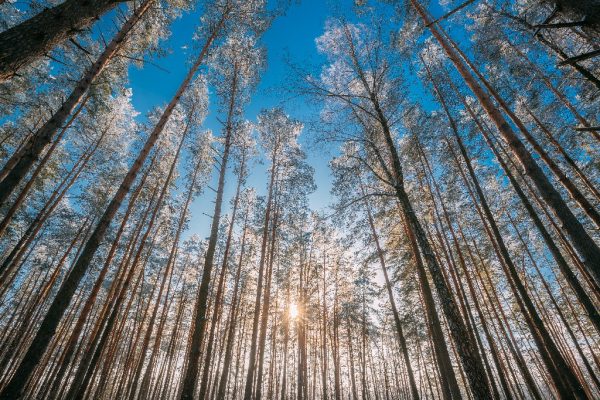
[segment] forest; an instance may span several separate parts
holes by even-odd
[[[0,400],[33,399],[212,399],[525,400],[600,399],[600,0],[0,0]]]

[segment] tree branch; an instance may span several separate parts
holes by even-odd
[[[446,19],[455,13],[474,2],[476,0],[468,0],[466,1],[450,11],[442,16],[429,23],[425,26],[427,28],[432,25],[436,24]]]
[[[569,65],[595,57],[600,56],[600,49],[585,53],[565,59],[558,64],[560,66]]]

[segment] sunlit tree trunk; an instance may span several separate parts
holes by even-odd
[[[449,39],[439,26],[430,24],[431,19],[418,0],[411,0],[412,5],[428,27],[435,38],[456,68],[465,82],[473,92],[488,115],[495,125],[526,173],[530,177],[546,203],[552,210],[556,216],[560,220],[565,231],[582,257],[586,266],[596,281],[600,281],[600,248],[588,234],[540,168],[499,110],[493,103],[490,97],[477,82],[465,63],[466,59],[459,54],[458,49]],[[483,77],[479,75],[483,82],[487,82]]]
[[[409,387],[412,399],[417,400],[419,399],[419,395],[415,380],[405,337],[403,332],[402,325],[394,297],[391,283],[389,278],[384,256],[383,251],[380,246],[378,235],[376,231],[373,218],[370,207],[365,197],[365,206],[372,237],[374,242],[377,254],[384,278],[387,292],[391,307],[398,338],[399,345],[403,355],[404,361],[407,371],[409,382]],[[361,191],[364,197],[365,195],[364,189],[361,183]]]
[[[231,147],[233,133],[233,109],[236,95],[235,91],[236,85],[234,76],[233,92],[231,93],[228,123],[225,130],[223,153],[219,165],[220,169],[214,210],[212,218],[210,235],[206,252],[203,271],[198,293],[194,307],[194,315],[190,335],[191,339],[189,351],[187,357],[187,365],[184,372],[180,399],[193,399],[194,397],[196,379],[199,371],[200,351],[205,331],[207,306],[212,269],[214,265],[214,258],[217,244],[218,234],[222,208],[227,169]]]

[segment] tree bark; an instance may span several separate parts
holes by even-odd
[[[242,185],[244,178],[245,158],[240,161],[240,171],[236,188],[231,215],[231,219],[227,235],[219,277],[211,321],[212,321],[204,357],[204,367],[200,386],[199,399],[204,400],[207,396],[207,392],[209,381],[209,372],[210,368],[216,328],[216,324],[220,310],[223,296],[225,277],[226,272],[229,266],[229,257],[231,249],[231,245],[233,236],[233,230],[235,225],[240,197]]]
[[[416,384],[407,346],[405,337],[403,332],[402,325],[395,301],[393,294],[392,287],[388,274],[383,251],[380,246],[379,239],[375,227],[370,207],[366,199],[364,202],[367,213],[368,221],[373,239],[375,244],[377,254],[384,277],[386,288],[392,311],[400,348],[402,352],[408,375],[410,392],[413,400],[419,400],[419,393]],[[361,183],[361,190],[364,197],[365,194],[364,189]]]
[[[154,0],[145,0],[134,12],[124,24],[97,59],[84,73],[73,89],[70,95],[48,121],[30,137],[26,144],[9,159],[0,173],[1,178],[0,185],[0,205],[4,204],[38,159],[46,146],[54,140],[56,134],[63,126],[74,109],[82,100],[93,83],[113,57],[119,50],[131,31],[150,7]],[[63,4],[68,4],[70,9],[83,7],[87,4],[106,4],[114,6],[115,0],[108,1],[104,0],[95,1],[87,0],[83,2],[76,0],[68,0]],[[2,36],[7,32],[0,34],[0,54],[2,54]],[[2,64],[0,55],[0,82],[2,75]],[[13,44],[18,47],[22,46],[17,39]]]
[[[125,0],[100,0],[94,1],[67,0],[62,3],[51,8],[47,8],[33,17],[5,31],[0,34],[0,83],[17,74],[20,69],[27,66],[50,51],[57,45],[84,30],[98,20],[100,16]]]
[[[542,237],[546,245],[550,251],[560,270],[584,308],[590,320],[600,333],[600,313],[572,270],[565,259],[548,231],[541,220],[531,202],[526,195],[501,155],[496,148],[491,140],[488,130],[477,117],[472,109],[461,96],[457,93],[470,116],[476,124],[499,163],[521,201]]]
[[[475,95],[520,163],[523,169],[533,182],[544,200],[561,222],[565,231],[582,257],[586,266],[597,281],[600,281],[600,248],[589,235],[571,211],[556,189],[552,185],[541,169],[498,109],[493,103],[490,97],[476,81],[474,76],[468,70],[463,57],[459,54],[457,46],[451,42],[441,27],[431,25],[429,29],[468,86]],[[427,25],[431,20],[429,16],[418,0],[410,0],[412,5]]]
[[[213,42],[225,19],[224,15],[219,24],[213,31],[207,40],[199,55],[160,118],[136,159],[130,168],[87,242],[85,247],[75,264],[71,272],[63,283],[45,316],[32,342],[12,379],[0,394],[0,399],[13,400],[19,397],[23,388],[48,345],[81,280],[88,269],[93,257],[105,236],[108,229],[137,175],[162,132],[180,98],[191,82]]]
[[[271,217],[275,187],[277,160],[276,150],[271,165],[271,173],[267,198],[261,243],[260,258],[258,268],[259,273],[257,287],[253,319],[251,343],[250,344],[249,365],[246,378],[244,393],[244,400],[251,400],[253,392],[253,387],[255,371],[256,358],[258,334],[258,329],[260,314],[260,298],[263,289],[264,269],[267,252],[267,245],[269,233],[269,226],[271,221]]]
[[[220,170],[214,212],[212,220],[210,235],[205,258],[204,267],[196,301],[194,308],[194,316],[192,321],[190,346],[188,351],[187,364],[183,376],[183,380],[182,389],[180,397],[181,400],[191,400],[194,398],[196,378],[198,374],[201,349],[205,331],[207,306],[209,294],[209,288],[217,243],[225,183],[227,165],[229,157],[233,132],[230,124],[226,129],[224,149],[220,165]]]

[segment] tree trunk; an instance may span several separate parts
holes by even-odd
[[[210,237],[207,247],[202,277],[194,309],[194,316],[192,321],[190,346],[188,351],[187,364],[183,377],[182,389],[180,399],[185,400],[192,400],[194,397],[196,380],[198,373],[201,348],[205,330],[207,306],[212,269],[213,267],[222,207],[227,165],[229,157],[232,138],[233,133],[231,124],[226,127],[224,149],[220,165],[220,170],[214,212],[212,220]],[[232,110],[232,106],[230,109],[230,119]]]
[[[490,97],[476,81],[474,77],[468,70],[463,58],[458,54],[458,50],[439,26],[429,25],[430,30],[469,87],[478,99],[484,109],[496,126],[515,156],[519,161],[523,169],[533,182],[544,200],[561,222],[564,229],[583,259],[584,263],[596,280],[600,282],[600,248],[588,234],[540,168],[501,113],[493,103]],[[426,24],[430,23],[431,19],[418,0],[409,0]]]
[[[269,227],[271,220],[274,192],[275,188],[276,170],[276,152],[272,161],[271,172],[263,227],[260,258],[258,268],[259,273],[258,278],[256,296],[254,308],[251,343],[250,344],[249,365],[246,378],[244,393],[244,400],[251,400],[253,392],[253,387],[255,370],[257,346],[258,334],[258,329],[260,314],[260,298],[263,289],[264,269],[267,252],[267,244],[269,233]]]
[[[88,90],[113,57],[119,50],[131,31],[150,7],[154,0],[145,0],[128,19],[98,58],[84,73],[73,89],[70,95],[48,121],[30,137],[26,144],[9,159],[0,174],[2,178],[0,182],[0,205],[4,204],[38,159],[46,146],[55,138],[56,134],[63,126],[72,112],[85,96]],[[73,0],[68,0],[59,6],[69,5],[68,10],[82,8],[81,1]],[[116,0],[101,0],[99,1],[88,1],[83,4],[101,4],[114,6]],[[0,54],[4,54],[1,50],[3,46],[2,36],[9,31],[0,34]],[[50,23],[60,26],[54,15]],[[22,49],[22,44],[18,40],[12,44]],[[0,67],[0,82],[2,78],[2,67]],[[63,17],[59,17],[58,21],[63,21]],[[42,29],[48,29],[41,25]]]
[[[578,298],[596,329],[600,332],[600,315],[596,307],[563,256],[550,234],[543,224],[535,209],[510,170],[503,158],[494,145],[486,128],[477,117],[472,109],[466,102],[463,97],[459,96],[470,116],[476,124],[505,173],[515,191],[523,204],[551,253],[561,272]]]
[[[277,209],[278,204],[276,200],[274,207],[275,207],[275,213],[271,228],[271,239],[266,278],[266,284],[263,297],[262,308],[262,315],[258,345],[257,384],[254,398],[256,400],[260,400],[262,395],[262,376],[264,364],[264,356],[267,332],[269,312],[271,297],[271,288],[274,259],[274,254],[276,246],[277,232],[278,224],[280,213]]]
[[[86,97],[77,110],[62,129],[59,134],[38,165],[23,188],[19,193],[9,210],[5,213],[4,217],[0,223],[0,237],[3,236],[12,219],[23,203],[39,175],[43,170],[63,136],[77,116],[82,110],[85,103],[89,97]],[[101,138],[96,146],[96,147],[100,144]],[[104,131],[105,134],[108,129]]]
[[[109,335],[116,320],[117,315],[125,296],[128,292],[130,282],[136,270],[147,240],[158,216],[171,182],[180,151],[184,141],[187,132],[187,128],[182,136],[177,152],[171,164],[169,172],[162,186],[161,191],[147,226],[144,234],[141,239],[141,243],[138,249],[118,295],[114,303],[112,311],[105,324],[102,336],[93,352],[93,356],[81,362],[78,368],[78,372],[75,378],[72,386],[67,394],[67,398],[78,398],[84,394],[87,388],[91,374],[98,359],[105,347]],[[161,291],[164,285],[160,285]]]
[[[398,341],[402,352],[408,375],[410,392],[413,400],[419,400],[419,393],[416,384],[407,346],[402,327],[402,325],[395,301],[393,294],[392,287],[388,274],[383,251],[380,246],[379,239],[375,227],[370,207],[366,199],[364,201],[371,233],[375,244],[377,254],[384,277],[386,288],[392,311],[396,329],[398,336]],[[364,189],[361,183],[361,190],[364,197],[365,195]]]
[[[236,318],[238,314],[237,312],[239,307],[238,300],[238,293],[240,285],[240,277],[245,253],[247,230],[247,221],[249,212],[247,210],[245,217],[244,227],[242,235],[240,254],[236,273],[229,317],[229,325],[227,335],[227,340],[221,376],[218,387],[216,398],[219,399],[224,399],[226,396],[226,391],[232,358],[233,348],[235,337]],[[240,342],[244,339],[240,336],[239,340]]]
[[[0,83],[17,74],[20,69],[25,67],[49,52],[57,45],[87,28],[103,14],[110,10],[123,1],[119,0],[103,0],[91,1],[67,0],[62,3],[51,8],[47,8],[33,17],[5,31],[0,34]]]
[[[404,187],[402,169],[400,161],[387,120],[376,99],[372,97],[372,101],[384,134],[385,144],[391,157],[395,193],[407,224],[423,254],[437,290],[441,305],[448,322],[452,336],[468,379],[473,394],[476,399],[489,399],[491,395],[489,389],[482,362],[474,343],[470,340],[466,327],[449,288],[444,280],[441,267],[437,261],[422,226],[415,213]]]
[[[243,158],[240,163],[241,165],[231,214],[231,218],[224,250],[219,277],[211,321],[212,321],[207,344],[205,351],[204,362],[204,368],[200,386],[199,399],[204,400],[207,396],[207,391],[209,380],[209,367],[211,364],[212,353],[216,328],[217,319],[220,311],[224,288],[225,275],[229,265],[229,257],[234,228],[236,219],[243,180],[244,178],[245,161]]]
[[[64,281],[40,326],[31,344],[12,379],[0,394],[0,399],[13,400],[19,397],[23,388],[48,345],[81,280],[85,274],[115,215],[154,145],[160,136],[175,107],[195,75],[224,21],[224,15],[220,23],[208,38],[198,57],[175,94],[161,116],[138,156],[130,168],[87,242],[85,247],[69,275]]]

